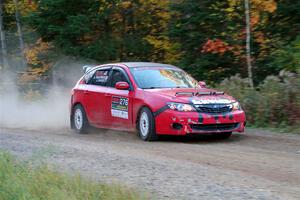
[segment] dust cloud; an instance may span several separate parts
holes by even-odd
[[[53,75],[53,82],[47,85],[47,91],[39,97],[34,99],[26,99],[20,90],[17,88],[16,83],[15,73],[1,74],[0,85],[0,130],[4,128],[26,129],[30,130],[39,129],[45,129],[49,128],[54,129],[69,128],[69,112],[71,89],[82,74],[82,69],[83,63],[79,62],[73,63],[68,59],[64,59],[57,62],[55,68]]]
[[[54,87],[41,99],[32,101],[27,100],[22,97],[16,92],[12,91],[8,94],[1,95],[0,104],[0,127],[5,128],[24,128],[29,129],[52,128],[63,128],[68,126],[68,119],[69,113],[68,104],[70,97],[68,94],[68,92],[60,88]]]

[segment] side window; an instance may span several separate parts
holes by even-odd
[[[118,82],[127,82],[128,84],[128,80],[124,74],[125,73],[117,69],[114,69],[112,73],[110,84],[111,87],[115,87],[115,84]]]
[[[104,70],[99,70],[95,71],[95,72],[92,78],[90,83],[94,85],[105,86],[106,86],[108,79],[109,75],[109,71],[111,70],[108,69],[102,69]]]

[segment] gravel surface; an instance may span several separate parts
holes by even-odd
[[[207,199],[211,200],[218,199],[230,200],[239,199],[285,199],[300,199],[300,135],[280,134],[257,130],[249,130],[243,134],[235,134],[228,140],[219,140],[211,138],[185,138],[169,137],[157,142],[144,142],[138,139],[136,135],[131,133],[102,130],[93,130],[89,135],[79,135],[66,128],[57,130],[35,130],[7,129],[1,128],[0,133],[0,149],[8,151],[23,159],[42,160],[55,165],[59,169],[70,173],[77,172],[87,177],[98,181],[109,182],[119,182],[150,194],[153,199],[186,199],[190,200]]]

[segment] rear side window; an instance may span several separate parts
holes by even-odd
[[[108,80],[109,74],[109,69],[105,69],[107,70],[97,70],[94,75],[92,79],[92,84],[96,85],[105,86],[106,86]]]
[[[85,82],[88,84],[97,85],[101,86],[105,86],[107,85],[110,69],[102,69],[97,70],[93,72],[91,78]],[[90,74],[87,74],[87,79],[89,75]]]

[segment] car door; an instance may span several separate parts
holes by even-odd
[[[91,124],[100,125],[104,125],[106,124],[105,117],[106,113],[105,112],[107,106],[111,106],[106,104],[107,103],[106,98],[106,91],[109,78],[110,68],[111,67],[103,67],[105,68],[101,68],[94,70],[92,77],[88,81],[85,87],[84,94],[86,111],[90,122]]]
[[[106,108],[107,115],[105,117],[105,121],[109,122],[112,127],[123,129],[127,129],[132,127],[132,117],[133,95],[133,88],[127,73],[122,68],[118,67],[113,67],[112,70],[110,77],[108,86],[109,86],[106,91],[106,97],[105,97],[107,102],[106,105],[109,104]],[[127,82],[130,86],[129,90],[120,90],[115,88],[115,84],[118,82]]]

